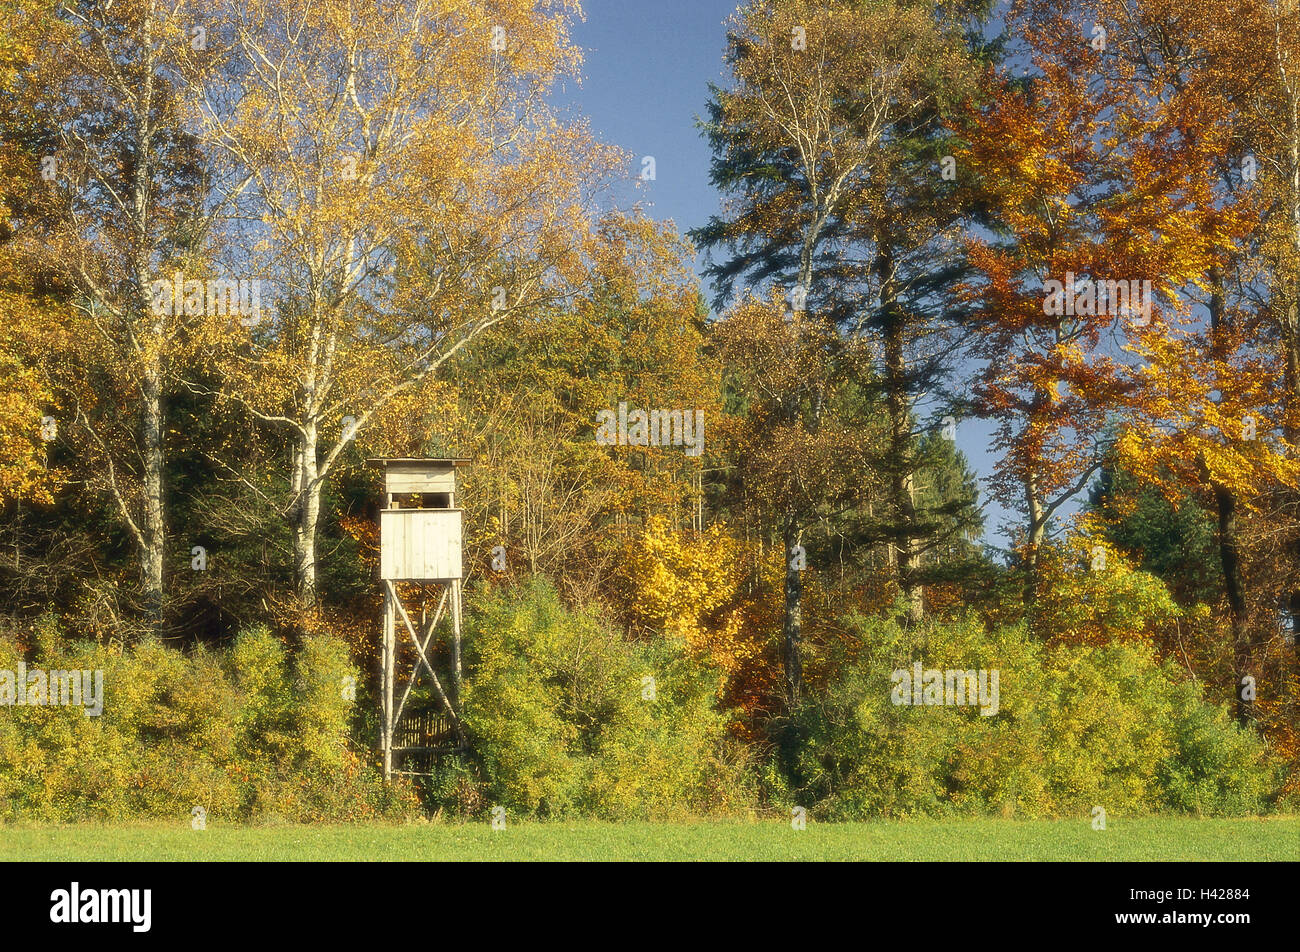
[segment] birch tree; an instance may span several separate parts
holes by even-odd
[[[61,216],[43,237],[48,264],[73,291],[73,312],[63,332],[76,344],[59,379],[61,397],[74,417],[66,431],[91,475],[91,483],[108,492],[137,551],[145,607],[155,626],[162,620],[167,534],[165,516],[166,395],[174,375],[175,359],[195,310],[164,314],[154,306],[153,285],[163,276],[193,265],[211,208],[207,205],[202,154],[182,125],[177,83],[181,68],[197,76],[209,63],[198,4],[137,0],[99,3],[86,1],[62,3],[44,27],[40,52],[30,69],[24,92],[49,134],[49,154],[42,157],[42,172],[60,207]]]
[[[263,282],[265,319],[242,338],[221,339],[223,397],[285,434],[291,447],[284,512],[292,524],[298,595],[308,605],[315,601],[322,489],[349,446],[389,402],[419,386],[481,333],[510,315],[567,297],[583,272],[591,202],[620,156],[594,144],[580,125],[564,125],[548,109],[544,96],[558,77],[575,75],[579,59],[566,34],[577,5],[526,0],[347,3],[342,0],[238,0],[222,7],[219,37],[230,55],[221,79],[196,90],[194,122],[222,163],[216,186],[235,213],[227,217],[220,243],[228,259]]]

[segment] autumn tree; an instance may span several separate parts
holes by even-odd
[[[653,517],[675,528],[697,525],[702,511],[701,476],[715,455],[714,437],[721,405],[716,361],[705,354],[704,309],[689,247],[671,224],[656,223],[637,211],[603,215],[595,228],[586,281],[572,300],[512,315],[484,334],[473,349],[462,353],[447,367],[446,378],[458,393],[463,430],[454,444],[476,461],[466,476],[466,496],[476,530],[476,564],[495,578],[490,551],[500,544],[507,554],[507,572],[530,571],[548,575],[565,590],[584,599],[598,592],[614,571],[628,536],[640,535]],[[630,414],[652,411],[692,416],[691,445],[673,444],[671,431],[648,445],[603,443],[597,439],[601,414],[618,415],[621,406]]]
[[[728,57],[733,86],[714,90],[706,128],[714,154],[712,180],[728,196],[723,213],[695,233],[704,246],[727,254],[709,267],[723,302],[741,277],[761,288],[774,283],[789,289],[795,308],[811,308],[849,335],[879,339],[883,369],[876,379],[891,418],[891,439],[878,464],[889,474],[890,513],[881,532],[914,621],[923,611],[920,563],[941,522],[917,508],[914,401],[940,377],[941,357],[950,351],[933,337],[941,304],[935,293],[951,277],[935,264],[953,244],[958,208],[942,195],[940,110],[961,98],[960,88],[972,75],[965,27],[987,4],[907,2],[755,2],[733,18]]]
[[[1074,298],[1074,327],[1086,327],[1083,350],[1067,351],[1055,322],[1037,324],[1057,338],[1007,361],[1029,335],[1005,316],[1033,309],[1004,254],[984,255],[990,293],[999,303],[987,315],[1013,332],[994,347],[980,392],[987,406],[1025,416],[1026,425],[1004,444],[1026,493],[1031,561],[1036,547],[1033,481],[1054,470],[1072,491],[1072,474],[1099,466],[1100,455],[1087,447],[1087,433],[1105,434],[1112,414],[1118,417],[1116,457],[1124,467],[1174,500],[1191,490],[1217,514],[1217,545],[1239,682],[1253,681],[1258,647],[1248,630],[1239,518],[1268,488],[1293,484],[1287,408],[1280,402],[1277,382],[1286,378],[1279,354],[1261,339],[1260,279],[1254,259],[1260,208],[1244,180],[1240,120],[1253,63],[1236,34],[1239,25],[1184,4],[1088,0],[1067,4],[1027,0],[1015,6],[1012,21],[1025,41],[1034,72],[1025,82],[1006,81],[972,148],[993,160],[987,168],[1002,197],[994,201],[1022,259],[1038,261],[1042,282],[1056,269],[1054,297]],[[1043,434],[1065,436],[1054,459],[1043,452]],[[1251,719],[1248,690],[1238,693],[1238,717]],[[1006,149],[988,145],[995,130],[1006,143],[1022,139]],[[1062,379],[1080,400],[1059,399]],[[1072,285],[1058,273],[1063,267],[1081,278]],[[986,124],[1003,115],[999,131]]]
[[[1240,103],[1234,128],[1239,145],[1235,151],[1243,186],[1257,190],[1258,228],[1256,235],[1260,273],[1258,309],[1264,346],[1276,351],[1285,369],[1285,399],[1289,409],[1284,427],[1287,440],[1294,446],[1300,437],[1293,422],[1300,391],[1300,77],[1300,6],[1291,1],[1251,0],[1223,28],[1215,54],[1215,79],[1232,90],[1234,100]],[[1290,527],[1283,535],[1276,567],[1290,563],[1287,603],[1293,630],[1300,630],[1300,494],[1292,487],[1282,487],[1271,505],[1274,520]],[[1300,658],[1300,639],[1296,639],[1296,650]]]
[[[57,337],[57,288],[48,286],[49,272],[36,255],[40,226],[46,222],[55,205],[42,175],[43,136],[47,134],[28,94],[27,77],[48,32],[56,28],[52,6],[37,0],[20,0],[5,7],[10,26],[0,37],[0,162],[0,509],[25,501],[50,503],[52,484],[48,467],[48,445],[58,434],[58,419],[47,412],[53,408],[50,382],[40,367],[45,345]]]
[[[994,490],[1008,507],[1023,513],[1024,602],[1031,608],[1037,596],[1039,556],[1053,518],[1084,488],[1102,466],[1110,433],[1107,423],[1125,386],[1118,349],[1107,346],[1129,321],[1141,321],[1152,291],[1115,259],[1105,240],[1104,209],[1115,189],[1107,164],[1116,136],[1105,120],[1114,100],[1111,91],[1089,86],[1097,52],[1085,31],[1063,13],[1017,8],[1010,20],[1033,74],[1015,78],[1006,67],[989,75],[990,100],[974,108],[962,137],[969,143],[957,159],[971,170],[971,202],[985,207],[989,228],[968,237],[968,254],[975,273],[965,288],[971,305],[972,356],[980,362],[972,390],[976,411],[997,423],[995,445],[1001,454],[994,473]]]
[[[1111,40],[1098,66],[1112,86],[1126,90],[1117,110],[1125,135],[1114,164],[1125,191],[1113,212],[1127,239],[1124,249],[1167,290],[1168,307],[1158,310],[1158,321],[1133,334],[1135,398],[1119,447],[1127,465],[1153,484],[1169,486],[1170,478],[1208,498],[1217,517],[1219,559],[1232,634],[1238,718],[1252,721],[1260,652],[1259,633],[1251,630],[1240,521],[1272,489],[1298,484],[1291,438],[1295,431],[1294,407],[1285,399],[1286,353],[1267,338],[1273,306],[1257,289],[1279,289],[1267,266],[1261,272],[1255,251],[1264,241],[1260,222],[1267,220],[1267,189],[1254,189],[1249,164],[1243,161],[1246,91],[1258,66],[1239,30],[1249,28],[1249,9],[1243,22],[1196,17],[1194,9],[1153,1],[1136,12],[1121,4],[1100,3],[1083,11],[1109,28]]]
[[[223,49],[227,65],[218,78],[197,80],[187,101],[195,104],[191,119],[205,145],[217,156],[216,191],[230,210],[218,239],[223,263],[263,285],[264,319],[245,334],[220,339],[222,396],[286,436],[291,448],[286,511],[292,525],[298,594],[305,605],[315,601],[322,489],[352,441],[395,399],[420,387],[472,340],[513,313],[567,297],[582,274],[590,200],[618,157],[592,143],[580,126],[562,124],[549,112],[545,96],[552,82],[577,70],[578,53],[568,40],[569,2],[542,7],[529,0],[507,0],[489,5],[380,3],[360,8],[346,2],[307,3],[302,0],[237,0],[221,7],[220,25],[209,38]]]
[[[784,611],[781,646],[787,704],[793,709],[801,697],[803,661],[802,574],[809,568],[805,532],[819,518],[835,519],[862,506],[874,487],[865,465],[873,436],[879,432],[879,424],[861,404],[847,398],[847,381],[862,373],[866,347],[843,339],[826,322],[804,311],[791,312],[775,290],[767,300],[753,296],[743,301],[715,327],[716,346],[728,369],[728,386],[733,392],[734,413],[723,423],[735,490],[759,510],[761,527],[779,538],[784,584]]]
[[[168,389],[174,383],[176,355],[196,313],[183,307],[165,314],[156,305],[155,282],[197,260],[201,236],[214,211],[207,203],[202,153],[182,126],[176,76],[183,69],[201,73],[207,60],[202,35],[203,14],[192,3],[163,6],[152,0],[129,0],[115,4],[65,2],[45,25],[38,52],[25,70],[23,97],[48,134],[41,169],[60,213],[43,228],[44,255],[55,278],[71,289],[71,310],[61,331],[72,345],[60,358],[61,370],[52,380],[72,419],[63,431],[95,485],[107,493],[136,546],[145,606],[154,627],[162,620],[167,539],[165,484]]]

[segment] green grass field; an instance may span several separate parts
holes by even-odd
[[[1111,818],[1105,831],[1094,831],[1087,819],[1064,821],[965,820],[823,824],[809,823],[805,831],[793,831],[787,821],[674,823],[521,823],[493,832],[488,824],[336,825],[304,826],[224,826],[214,822],[204,831],[191,830],[188,824],[69,825],[61,826],[24,824],[0,827],[0,860],[118,861],[339,860],[343,861],[550,860],[577,861],[640,860],[949,860],[1146,861],[1179,860],[1271,861],[1300,859],[1300,816],[1262,819]]]

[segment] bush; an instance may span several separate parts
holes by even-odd
[[[1258,737],[1232,723],[1222,709],[1206,703],[1173,666],[1158,664],[1148,645],[1133,641],[1100,646],[1038,643],[1019,626],[989,630],[972,618],[928,623],[908,632],[891,620],[856,617],[850,620],[864,644],[863,656],[832,684],[825,699],[807,701],[793,719],[801,741],[790,767],[797,800],[827,819],[973,813],[1031,817],[1085,815],[1097,804],[1112,812],[1190,811],[1228,815],[1259,812],[1276,786],[1277,775]],[[975,706],[916,706],[893,703],[891,673],[919,660],[926,668],[999,669],[998,715],[983,717]]]
[[[1161,765],[1161,780],[1168,806],[1181,811],[1205,814],[1247,815],[1259,812],[1262,804],[1271,799],[1281,779],[1281,765],[1270,766],[1264,762],[1258,739],[1251,733],[1240,729],[1224,708],[1203,703],[1195,684],[1183,683],[1174,688],[1173,701],[1180,711],[1174,722],[1174,742],[1177,753]]]
[[[748,806],[751,799],[743,755],[727,737],[725,717],[715,709],[718,673],[691,658],[681,642],[666,638],[647,642],[628,639],[590,614],[567,609],[551,586],[538,580],[516,590],[485,592],[467,615],[464,716],[473,751],[471,761],[454,783],[442,783],[442,796],[479,806],[504,805],[514,815],[549,817],[580,815],[609,819],[654,818],[733,812]],[[467,796],[466,782],[477,788]]]
[[[103,670],[104,707],[101,716],[89,717],[78,707],[18,706],[5,708],[0,719],[0,817],[61,821],[86,819],[187,818],[198,805],[213,819],[279,818],[298,820],[367,818],[401,811],[401,803],[347,745],[351,703],[342,696],[341,680],[352,672],[343,643],[326,635],[308,638],[293,656],[262,627],[240,634],[228,651],[218,652],[199,647],[187,654],[148,639],[129,649],[90,643],[65,644],[51,619],[41,623],[35,656],[27,661],[32,668]],[[0,635],[0,669],[15,670],[20,657],[14,638]]]
[[[423,784],[429,804],[479,817],[498,804],[515,816],[658,820],[747,813],[759,801],[804,806],[822,820],[935,815],[1086,816],[1095,804],[1114,814],[1171,811],[1227,816],[1261,812],[1277,793],[1281,774],[1257,735],[1239,727],[1172,664],[1160,665],[1149,643],[1137,636],[1109,642],[1030,638],[1022,626],[989,627],[972,616],[904,628],[892,619],[854,614],[843,625],[856,644],[786,722],[775,757],[753,765],[747,748],[732,738],[717,699],[723,673],[675,635],[628,637],[588,612],[567,608],[550,585],[538,579],[520,588],[480,591],[467,612],[463,715],[472,749],[465,757],[445,760]],[[167,817],[185,823],[196,805],[217,819],[349,820],[408,815],[417,803],[405,783],[387,786],[349,735],[369,705],[346,699],[343,680],[355,676],[344,642],[329,636],[310,636],[292,653],[263,627],[242,632],[227,649],[179,651],[148,639],[132,647],[65,642],[52,619],[43,619],[34,633],[31,668],[104,671],[104,713],[89,718],[77,707],[16,706],[0,709],[0,818],[62,821]],[[998,671],[997,714],[983,717],[978,706],[895,704],[892,673],[918,661],[926,668]],[[22,655],[15,637],[0,634],[0,670],[15,670]]]

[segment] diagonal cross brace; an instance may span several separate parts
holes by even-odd
[[[391,580],[384,580],[385,585],[411,637],[419,656],[419,660],[430,674],[434,687],[448,714],[459,737],[463,736],[462,727],[459,717],[452,706],[431,663],[428,659],[425,650],[426,645],[421,643]],[[418,661],[402,698],[402,703],[398,707],[393,717],[393,725],[399,719],[419,668]],[[435,615],[435,625],[448,595],[445,590],[438,611]],[[426,642],[432,638],[433,628],[431,624]]]
[[[441,616],[447,600],[447,592],[445,588],[432,620],[425,628],[425,638],[422,644],[417,640],[412,630],[412,636],[420,657],[414,663],[401,699],[396,708],[394,723],[399,719],[414,685],[421,663],[428,667],[436,682],[437,678],[427,658],[427,650],[433,636],[433,632]],[[397,600],[395,591],[393,595],[395,604],[399,604]],[[412,627],[408,621],[408,631]],[[396,663],[394,658],[394,668]]]

